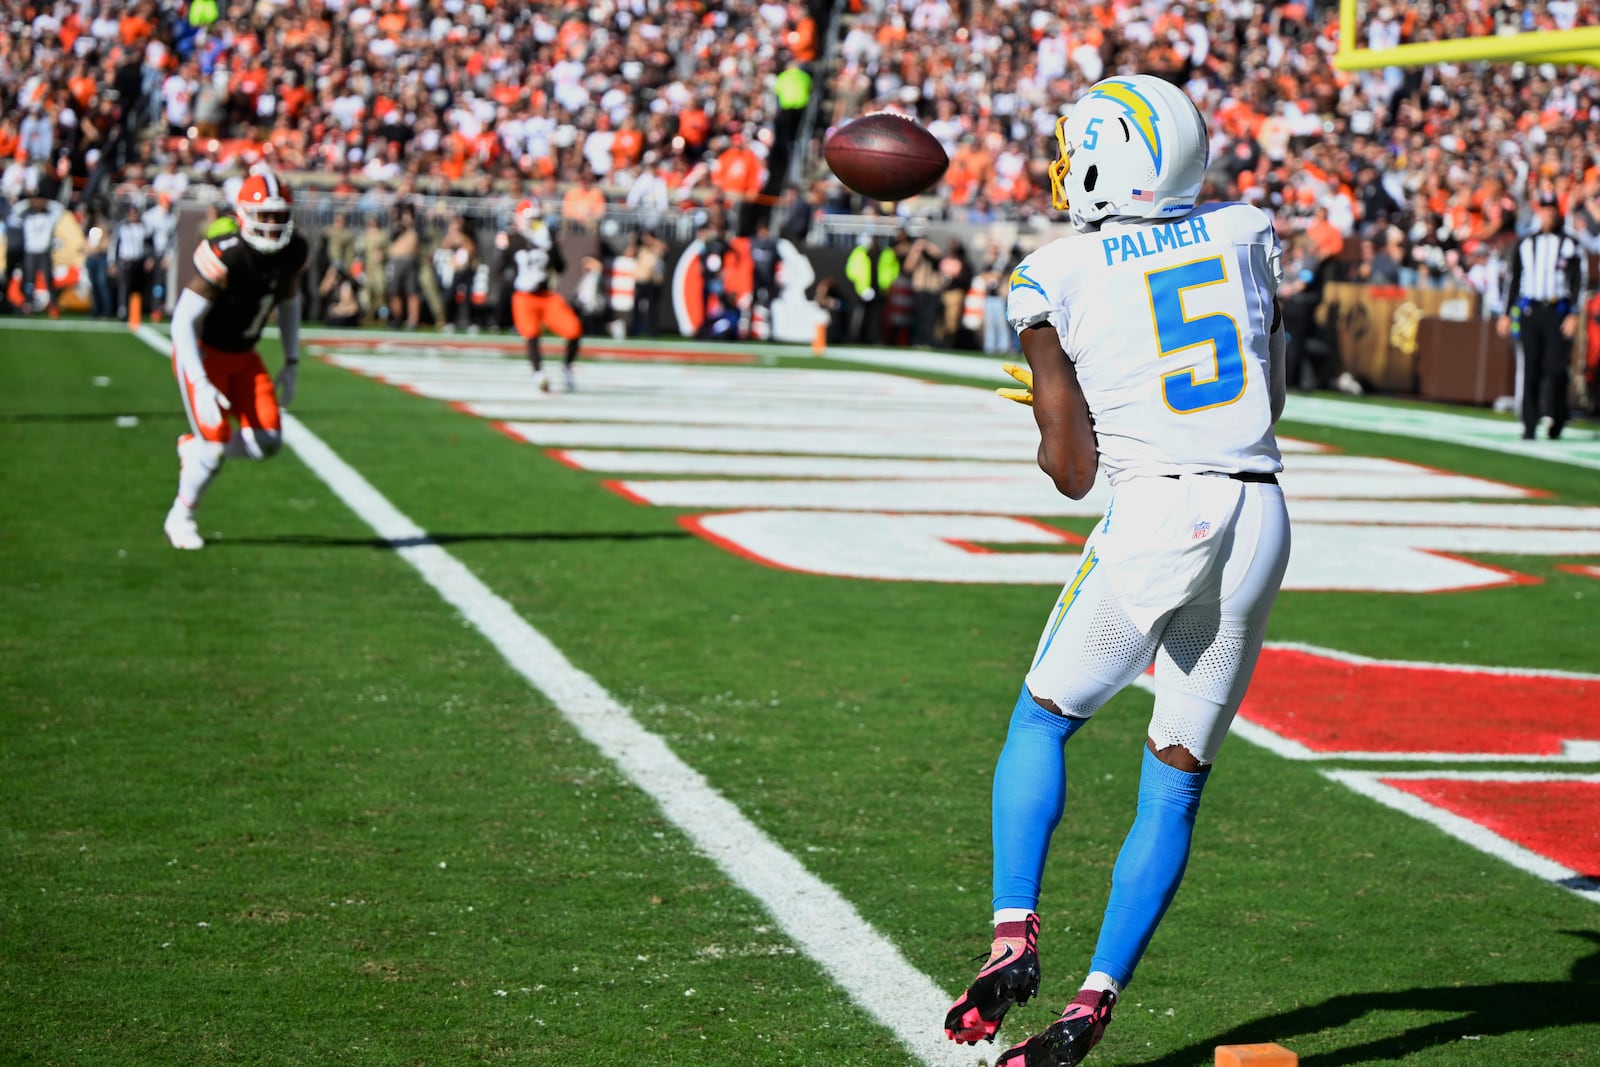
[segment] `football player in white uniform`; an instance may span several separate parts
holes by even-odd
[[[281,445],[281,411],[294,400],[299,356],[300,279],[309,257],[308,243],[293,228],[291,189],[268,170],[249,175],[241,184],[235,202],[237,227],[209,231],[193,253],[197,275],[181,293],[172,315],[173,367],[191,429],[177,440],[180,469],[177,493],[163,525],[172,547],[192,551],[205,546],[194,516],[203,494],[228,457],[264,460],[276,455]],[[255,347],[276,308],[285,363],[275,380],[268,372]]]
[[[1209,155],[1206,122],[1182,90],[1144,74],[1101,80],[1057,124],[1060,155],[1050,170],[1057,209],[1067,211],[1075,232],[1032,253],[1012,273],[1007,316],[1019,332],[1029,368],[1008,368],[1026,387],[1001,394],[1031,405],[1042,436],[1037,460],[1063,494],[1081,499],[1103,466],[1114,496],[1046,623],[1014,710],[995,774],[992,797],[994,941],[988,963],[945,1018],[946,1035],[961,1043],[993,1038],[1007,1010],[1038,991],[1037,910],[1049,839],[1065,810],[1065,743],[1107,700],[1154,664],[1157,693],[1143,758],[1136,817],[1117,859],[1098,943],[1081,990],[1054,1024],[1000,1057],[996,1067],[1072,1067],[1101,1040],[1116,1003],[1182,880],[1202,789],[1251,676],[1288,559],[1289,535],[1274,428],[1285,398],[1283,335],[1276,303],[1280,251],[1270,217],[1240,202],[1196,205]]]

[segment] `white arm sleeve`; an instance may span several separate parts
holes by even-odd
[[[192,289],[186,287],[181,293],[173,312],[171,324],[171,334],[178,363],[188,379],[193,382],[208,382],[199,350],[198,329],[199,325],[211,307],[211,301]]]
[[[296,364],[299,360],[299,329],[301,321],[302,297],[298,295],[277,304],[277,310],[280,338],[286,364]]]

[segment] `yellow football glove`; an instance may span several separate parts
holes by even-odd
[[[1032,388],[1033,383],[1031,370],[1026,367],[1011,363],[1004,363],[1001,368],[1010,376],[1026,388],[1021,389],[1011,388],[1003,388],[995,390],[998,396],[1022,404],[1031,406],[1033,401]]]

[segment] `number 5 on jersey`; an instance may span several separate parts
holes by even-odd
[[[1183,415],[1231,404],[1243,395],[1248,380],[1238,322],[1224,312],[1213,312],[1189,318],[1184,309],[1184,291],[1229,281],[1222,257],[1213,257],[1149,272],[1146,278],[1154,324],[1161,358],[1208,345],[1213,349],[1214,373],[1208,380],[1199,380],[1196,368],[1162,374],[1163,397],[1169,408]]]

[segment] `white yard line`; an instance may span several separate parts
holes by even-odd
[[[42,315],[22,316],[13,314],[0,319],[0,329],[11,331],[51,332],[126,333],[129,327],[124,323],[106,320],[50,319]]]
[[[932,1065],[974,1065],[991,1054],[952,1044],[943,1037],[942,1020],[952,998],[904,959],[897,946],[867,923],[850,903],[779,846],[669,748],[664,740],[642,727],[625,706],[574,664],[548,639],[398,509],[299,420],[284,413],[284,442],[334,493],[500,652],[509,665],[552,702],[572,726],[625,774],[631,782],[657,802],[666,816],[734,882],[761,902],[784,931],[860,1008],[887,1028],[922,1062]],[[165,357],[169,338],[147,326],[137,336]]]
[[[1511,420],[1493,420],[1469,414],[1407,408],[1331,397],[1290,395],[1283,418],[1288,421],[1431,440],[1600,470],[1600,436],[1590,425],[1568,425],[1562,440],[1521,441],[1521,424]],[[931,352],[840,347],[827,349],[825,358],[908,372],[933,373],[992,381],[996,386],[1007,384],[994,357]]]

